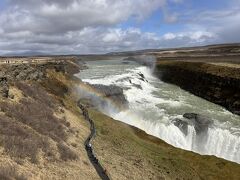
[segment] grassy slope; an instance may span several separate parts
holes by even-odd
[[[97,132],[97,136],[94,142],[95,149],[98,156],[114,180],[115,179],[195,179],[193,180],[202,179],[239,179],[240,175],[240,167],[238,164],[214,157],[215,156],[201,156],[195,153],[176,148],[154,137],[147,135],[142,131],[112,119],[92,109],[90,111],[90,115],[96,124]]]
[[[74,82],[69,79],[66,75],[56,72],[52,70],[47,73],[48,78],[41,82],[35,82],[27,81],[19,83],[11,83],[10,93],[14,95],[14,99],[0,99],[0,105],[1,109],[0,116],[0,179],[54,179],[99,179],[87,156],[84,146],[84,142],[89,133],[89,128],[76,104],[75,99],[70,90]]]

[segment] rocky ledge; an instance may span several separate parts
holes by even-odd
[[[155,73],[159,76],[161,80],[170,83],[180,86],[181,88],[190,92],[209,101],[220,105],[224,107],[233,113],[240,115],[240,70],[237,66],[217,64],[217,63],[190,62],[176,61],[159,61],[156,67]]]
[[[74,62],[59,62],[55,61],[57,62],[53,62],[37,63],[33,64],[29,62],[28,64],[5,64],[0,66],[0,97],[6,98],[10,97],[11,99],[11,95],[9,93],[9,84],[14,83],[12,82],[27,81],[40,81],[46,78],[46,73],[47,69],[55,69],[56,72],[61,72],[71,74],[71,73],[75,73],[79,70],[78,65],[74,64]]]

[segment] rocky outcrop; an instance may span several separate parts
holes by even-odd
[[[197,134],[197,135],[206,134],[209,128],[213,122],[212,120],[205,116],[199,114],[193,113],[186,113],[183,115],[183,119],[181,119],[177,118],[173,120],[173,124],[176,126],[186,135],[188,134],[188,127],[189,125],[193,126]]]
[[[10,99],[12,95],[9,95],[9,83],[23,81],[37,81],[42,80],[46,78],[46,70],[49,69],[55,69],[56,72],[66,72],[65,68],[66,64],[67,63],[55,63],[51,62],[51,63],[28,64],[8,64],[0,66],[0,97],[6,98],[10,97]]]
[[[105,97],[109,98],[115,102],[115,103],[125,105],[127,104],[127,101],[123,93],[123,89],[117,86],[113,85],[105,86],[107,85],[96,84],[92,84],[90,85]]]
[[[209,101],[220,105],[232,112],[240,115],[240,79],[236,77],[227,75],[230,72],[225,71],[226,75],[220,73],[223,73],[222,69],[216,69],[216,71],[219,70],[219,74],[212,74],[203,70],[198,70],[197,63],[194,64],[194,67],[190,67],[193,65],[190,63],[183,63],[181,66],[179,62],[176,66],[174,63],[170,64],[162,64],[160,63],[157,67],[155,73],[159,76],[161,80],[170,83],[180,86],[181,88],[190,92]],[[239,71],[235,70],[234,74],[237,76],[240,74]],[[229,71],[232,71],[230,67]],[[201,64],[198,65],[201,66]]]

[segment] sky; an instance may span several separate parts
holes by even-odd
[[[142,49],[169,48],[194,46],[223,43],[233,43],[240,42],[240,0],[0,0],[0,55],[30,53],[59,54],[93,54],[122,51],[138,50]]]

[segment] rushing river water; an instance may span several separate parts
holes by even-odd
[[[115,119],[116,119],[139,128],[150,134],[159,138],[174,146],[184,149],[193,151],[202,154],[214,155],[220,157],[240,163],[240,116],[235,115],[221,107],[191,94],[183,90],[176,86],[169,84],[163,82],[154,76],[151,69],[133,62],[124,63],[120,60],[103,60],[99,61],[88,61],[87,65],[90,69],[83,70],[78,76],[84,81],[92,84],[115,85],[122,87],[124,90],[124,94],[129,103],[129,109],[119,112],[110,110],[104,112]],[[182,118],[183,113],[193,113],[191,112],[204,115],[210,118],[214,122],[203,136],[199,137],[193,126],[189,125],[188,128],[187,134],[184,134],[178,127],[173,124],[173,120],[176,118]],[[141,79],[141,74],[144,74],[145,80]]]

